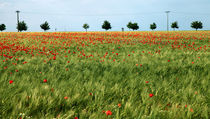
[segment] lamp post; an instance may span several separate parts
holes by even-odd
[[[167,15],[167,31],[169,31],[169,15],[170,11],[165,11],[165,12]]]
[[[20,11],[17,10],[16,12],[17,14],[17,25],[19,25],[19,15]],[[17,29],[19,33],[19,29],[17,27]]]

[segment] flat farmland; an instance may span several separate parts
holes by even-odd
[[[210,78],[210,31],[177,31],[172,32],[51,32],[26,32],[22,33],[8,32],[4,32],[0,33],[0,118],[5,119],[54,119],[52,118],[61,119],[192,119],[209,119],[210,112],[209,108],[210,100],[209,82]]]

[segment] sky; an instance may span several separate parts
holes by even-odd
[[[52,32],[56,30],[59,31],[85,31],[82,27],[84,23],[88,23],[90,27],[87,31],[105,31],[100,27],[106,19],[111,23],[112,28],[111,31],[121,31],[122,26],[126,31],[130,30],[126,27],[129,21],[138,23],[139,27],[139,31],[150,31],[150,24],[155,22],[157,26],[157,31],[162,31],[167,30],[167,16],[165,11],[171,11],[169,14],[169,28],[171,23],[177,21],[179,26],[179,30],[194,30],[190,27],[192,21],[201,21],[203,24],[203,30],[210,30],[210,0],[0,0],[0,24],[5,24],[8,32],[12,32],[17,31],[16,27],[17,23],[17,15],[15,11],[18,10],[20,11],[20,21],[25,21],[28,27],[27,31],[32,32],[39,32],[43,31],[39,26],[46,21],[49,23],[51,29],[48,31]],[[172,30],[171,28],[168,30]]]

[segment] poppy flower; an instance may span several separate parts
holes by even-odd
[[[192,108],[189,110],[192,112],[194,112]]]
[[[121,107],[121,104],[119,102],[118,107]]]
[[[145,81],[145,83],[149,83],[149,81]]]
[[[106,110],[106,115],[109,116],[107,115],[112,115],[112,113],[109,109],[107,112]]]
[[[55,57],[54,55],[53,60],[56,60],[56,56]]]
[[[78,119],[78,117],[73,118],[76,119]]]
[[[65,98],[64,96],[64,99],[68,99],[67,95]]]
[[[9,83],[12,84],[13,82],[13,80],[10,80]]]
[[[151,97],[155,96],[153,94],[149,94],[150,98]]]
[[[47,83],[47,79],[44,79],[43,82],[46,83]]]

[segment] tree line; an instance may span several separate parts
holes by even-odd
[[[16,28],[17,28],[18,31],[23,32],[21,31],[25,31],[29,28],[28,27],[24,21],[22,21],[18,23]],[[194,21],[191,23],[191,27],[195,29],[196,29],[196,32],[198,29],[202,29],[203,27],[203,25],[201,21]],[[137,30],[139,29],[138,23],[134,22],[136,23],[129,22],[127,25],[127,27],[128,29]],[[106,19],[102,25],[102,29],[105,29],[106,31],[111,29],[112,27],[111,28],[111,23],[108,21]],[[44,23],[40,25],[40,28],[44,30],[45,31],[49,30],[50,28],[50,26],[48,22],[46,20]],[[175,29],[174,30],[179,28],[177,20],[175,23],[174,21],[171,25],[171,28]],[[151,30],[155,30],[157,27],[156,23],[152,23],[151,25],[150,23],[150,28]],[[5,24],[1,24],[0,27],[0,31],[2,31],[6,30],[6,26]],[[91,27],[86,23],[82,26],[86,31],[87,33],[87,29],[88,29]],[[124,31],[124,28],[122,28],[122,31]]]

